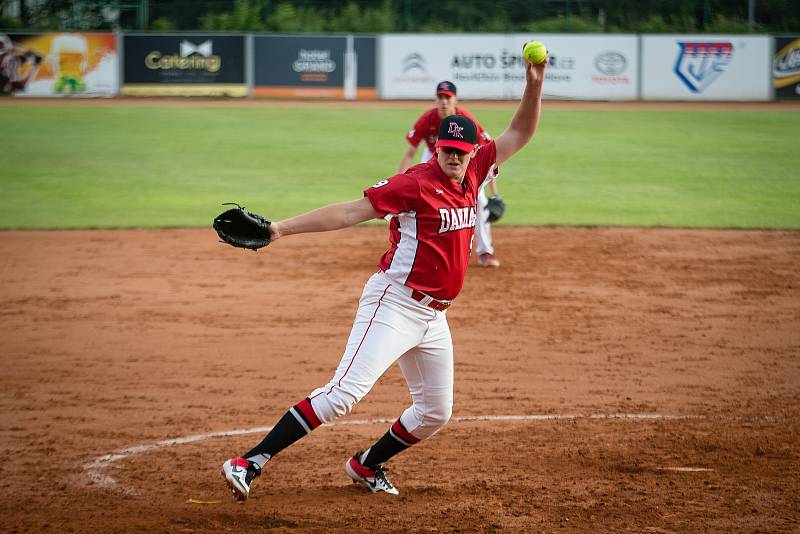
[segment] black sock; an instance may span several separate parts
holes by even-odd
[[[384,463],[392,457],[405,450],[420,440],[406,431],[399,419],[390,428],[369,450],[366,456],[360,463],[368,467],[374,467]]]
[[[258,456],[262,463],[264,457],[268,459],[302,438],[321,424],[314,412],[308,397],[287,411],[284,415],[260,443],[244,455],[245,460]]]

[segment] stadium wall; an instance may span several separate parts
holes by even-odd
[[[27,33],[8,33],[16,53],[34,52],[17,62],[17,71],[2,74],[6,78],[26,81],[0,88],[16,96],[205,96],[356,99],[429,99],[436,82],[447,78],[457,84],[460,96],[467,99],[517,99],[524,88],[524,65],[520,50],[531,34],[470,34],[301,35],[224,33]],[[800,36],[704,35],[539,34],[534,37],[546,43],[551,52],[544,98],[576,100],[649,100],[762,101],[800,98]]]

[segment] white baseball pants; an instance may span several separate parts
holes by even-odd
[[[488,198],[485,191],[487,186],[483,185],[479,190],[477,201],[477,210],[478,216],[476,222],[475,234],[476,246],[476,251],[477,255],[486,254],[494,254],[494,250],[492,242],[491,228],[491,224],[488,220],[489,213],[486,209]]]
[[[407,382],[412,399],[412,405],[405,410],[400,418],[403,427],[419,440],[431,437],[445,425],[452,414],[453,394],[453,353],[452,340],[445,313],[425,306],[410,298],[410,288],[391,284],[383,272],[378,272],[369,279],[364,289],[344,354],[332,379],[324,386],[313,391],[309,398],[315,413],[322,423],[327,423],[350,412],[354,405],[366,395],[384,372],[397,360]]]

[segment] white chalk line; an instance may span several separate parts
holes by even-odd
[[[656,470],[662,471],[685,472],[711,472],[715,470],[711,468],[689,467],[660,467]]]
[[[152,443],[133,446],[96,458],[84,466],[88,478],[96,485],[109,488],[113,488],[126,494],[135,494],[134,490],[120,486],[117,480],[103,471],[117,461],[139,454],[162,448],[191,443],[214,438],[269,432],[273,426],[251,428],[192,435],[168,439]],[[599,420],[639,420],[637,421],[697,419],[703,416],[652,414],[622,414],[593,414],[588,416],[564,414],[524,415],[491,415],[455,416],[450,419],[454,422],[493,421],[551,421],[584,419]],[[368,419],[366,420],[347,420],[330,423],[323,426],[348,426],[394,423],[394,419]],[[702,468],[664,468],[668,470],[706,470]]]

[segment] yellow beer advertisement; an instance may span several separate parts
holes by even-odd
[[[7,58],[3,60],[2,79],[7,81],[0,91],[18,96],[115,96],[119,89],[119,63],[116,34],[112,33],[57,33],[23,34],[0,34],[0,50],[7,50]]]

